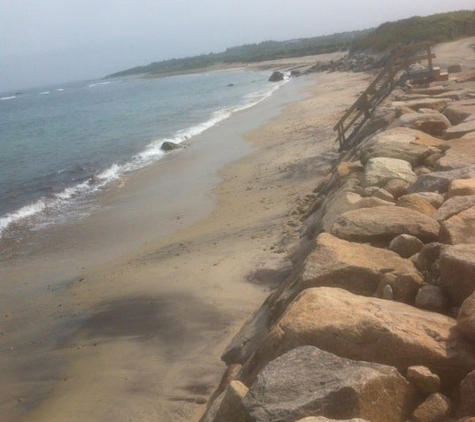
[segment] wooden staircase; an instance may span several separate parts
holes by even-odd
[[[411,80],[425,81],[441,78],[440,68],[433,67],[432,60],[436,56],[430,51],[434,43],[425,42],[400,47],[394,51],[388,62],[374,80],[342,117],[332,130],[337,131],[337,139],[340,151],[347,149],[353,144],[357,133],[362,126],[372,114],[377,106],[393,89],[403,74]],[[421,71],[405,72],[411,64],[418,62],[424,60],[428,60],[428,66]]]

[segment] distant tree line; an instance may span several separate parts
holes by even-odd
[[[255,44],[248,44],[229,48],[220,53],[211,53],[191,57],[154,62],[148,65],[136,67],[109,75],[106,77],[120,77],[141,74],[154,75],[173,72],[183,72],[206,67],[221,63],[250,63],[262,61],[321,54],[348,50],[354,42],[370,32],[369,30],[354,31],[310,38],[297,39],[288,41],[266,41]]]
[[[154,62],[148,65],[136,67],[109,75],[106,77],[119,77],[142,74],[146,74],[151,76],[170,73],[188,72],[221,63],[248,63],[321,54],[348,50],[352,53],[366,52],[377,53],[392,49],[398,45],[415,43],[422,41],[445,42],[468,36],[475,36],[475,10],[442,13],[424,17],[415,16],[410,18],[382,24],[378,28],[359,31],[346,32],[323,36],[285,41],[267,41],[228,48],[223,52],[205,54],[191,57]]]
[[[425,17],[414,16],[410,18],[382,24],[376,29],[353,43],[351,51],[355,51],[368,50],[372,52],[381,52],[387,49],[391,49],[399,45],[416,43],[422,41],[432,41],[437,43],[450,41],[469,36],[475,36],[475,10],[471,11],[460,11],[437,14]]]

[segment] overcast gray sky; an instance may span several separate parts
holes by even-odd
[[[97,78],[116,71],[165,59],[222,51],[228,47],[267,40],[282,40],[322,35],[377,26],[386,21],[453,10],[474,9],[475,0],[241,0],[0,0],[0,91],[85,79]]]

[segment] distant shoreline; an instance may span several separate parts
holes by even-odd
[[[297,70],[304,71],[318,63],[324,63],[337,60],[345,56],[349,52],[339,52],[315,55],[274,60],[263,61],[251,63],[243,63],[239,62],[231,63],[221,63],[199,68],[179,71],[174,71],[159,73],[146,73],[135,75],[138,79],[153,79],[169,77],[181,75],[187,75],[218,72],[246,70],[255,71],[272,71],[276,70],[283,71],[288,71]],[[107,76],[102,79],[118,79],[120,76],[115,77]]]
[[[219,72],[232,71],[247,70],[247,66],[243,64],[242,65],[236,63],[227,65],[224,64],[216,65],[200,68],[181,71],[174,71],[152,74],[153,73],[143,74],[139,79],[155,79],[183,75],[200,74],[204,73]]]

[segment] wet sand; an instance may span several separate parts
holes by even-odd
[[[91,217],[62,228],[50,229],[32,238],[29,247],[19,249],[19,254],[2,263],[0,370],[0,412],[2,421],[183,421],[197,421],[204,408],[204,402],[218,383],[223,367],[218,355],[245,320],[287,273],[290,266],[289,255],[296,240],[300,212],[311,199],[312,190],[329,170],[336,148],[332,126],[367,83],[367,75],[334,73],[306,76],[292,81],[263,103],[235,115],[189,142],[185,150],[173,153],[157,165],[129,176],[123,185],[111,190],[98,201],[99,208]]]

